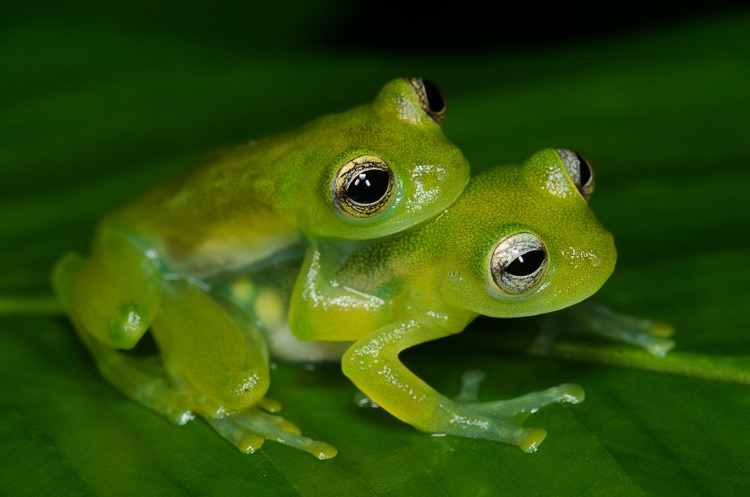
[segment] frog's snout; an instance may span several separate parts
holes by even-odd
[[[608,232],[604,232],[599,249],[594,251],[594,257],[592,261],[592,266],[598,270],[602,270],[607,271],[607,275],[610,275],[614,270],[617,257],[617,253],[613,235]]]

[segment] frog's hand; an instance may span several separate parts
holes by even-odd
[[[93,336],[103,344],[120,349],[132,349],[147,329],[158,308],[161,277],[161,273],[155,262],[147,256],[147,250],[138,246],[136,241],[127,235],[110,230],[101,233],[93,246],[91,257],[87,260],[74,253],[65,254],[57,263],[52,273],[52,285],[66,312],[76,324],[77,333]]]
[[[532,393],[517,399],[484,403],[468,403],[449,399],[435,391],[405,367],[398,359],[398,354],[411,346],[451,334],[454,330],[427,327],[414,321],[407,321],[383,328],[355,343],[346,353],[342,362],[343,371],[368,397],[398,418],[425,432],[494,440],[518,446],[526,452],[534,452],[546,435],[546,431],[538,428],[525,428],[520,423],[528,415],[543,406],[555,402],[578,402],[583,399],[583,391],[577,385],[562,385],[542,392]]]
[[[288,320],[290,329],[297,339],[308,341],[312,340],[331,341],[353,341],[361,337],[359,329],[377,329],[390,311],[386,308],[391,304],[382,299],[339,284],[331,284],[336,281],[333,272],[339,261],[330,254],[324,255],[314,242],[308,249],[291,297]]]
[[[542,355],[548,352],[559,334],[573,332],[595,334],[610,339],[641,347],[656,357],[664,357],[674,346],[674,341],[669,338],[674,332],[672,326],[666,323],[619,314],[612,311],[600,304],[587,300],[561,311],[544,316],[541,332],[530,347],[530,352]]]

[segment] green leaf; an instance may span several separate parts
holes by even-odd
[[[599,184],[591,204],[603,224],[615,234],[619,255],[618,269],[596,298],[619,311],[668,321],[676,326],[677,353],[734,357],[750,356],[750,233],[748,223],[750,108],[750,16],[740,14],[631,34],[592,44],[581,43],[517,53],[450,54],[420,58],[349,54],[313,48],[259,51],[250,36],[243,42],[191,29],[168,29],[137,17],[80,16],[62,12],[47,19],[19,16],[0,33],[0,171],[0,295],[13,299],[49,295],[48,274],[57,256],[69,249],[85,251],[97,218],[165,176],[218,147],[293,128],[314,117],[367,101],[387,79],[402,75],[423,75],[439,83],[449,101],[446,133],[464,150],[474,170],[521,159],[549,146],[576,148],[592,160]],[[404,361],[439,391],[454,396],[463,370],[480,369],[489,375],[479,394],[483,400],[507,398],[565,382],[582,384],[588,398],[578,406],[550,406],[528,418],[527,425],[548,428],[548,438],[535,455],[489,441],[430,436],[416,431],[381,410],[357,408],[354,388],[335,366],[305,367],[280,364],[272,372],[271,396],[284,404],[284,415],[311,436],[336,444],[340,455],[326,462],[270,441],[255,455],[243,455],[199,420],[178,428],[126,399],[98,377],[93,364],[64,318],[2,315],[0,325],[0,495],[174,495],[375,496],[588,495],[723,496],[749,493],[750,386],[561,358],[528,356],[507,345],[524,333],[533,334],[534,320],[478,320],[461,335],[406,351]]]

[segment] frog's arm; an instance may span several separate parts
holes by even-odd
[[[554,402],[577,402],[582,400],[583,392],[576,385],[564,385],[511,400],[485,403],[465,403],[447,398],[434,390],[405,367],[398,358],[399,353],[409,347],[461,331],[455,326],[431,326],[410,320],[385,327],[355,343],[345,355],[342,364],[343,371],[363,392],[378,404],[400,419],[425,432],[488,439],[516,445],[526,452],[534,452],[547,434],[540,428],[528,428],[521,426],[520,420],[541,407]]]
[[[391,302],[356,290],[340,283],[332,276],[332,266],[338,267],[339,258],[329,252],[325,252],[314,242],[308,249],[291,298],[288,321],[292,333],[301,340],[338,341],[352,341],[362,337],[361,329],[376,330],[391,313]]]

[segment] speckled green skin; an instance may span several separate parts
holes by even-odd
[[[314,286],[312,281],[298,280],[290,320],[293,332],[302,339],[336,339],[345,333],[347,339],[357,339],[372,331],[372,326],[344,325],[345,320],[327,327],[334,309],[370,323],[373,318],[381,325],[399,318],[404,309],[413,307],[413,300],[417,295],[436,305],[430,309],[444,308],[495,317],[517,317],[545,313],[572,305],[590,296],[606,281],[615,266],[616,252],[611,234],[600,225],[587,204],[566,175],[556,151],[549,149],[536,154],[520,165],[498,166],[474,177],[460,198],[435,220],[393,237],[384,242],[352,244],[335,258],[319,257],[331,247],[327,241],[316,242],[308,253],[302,274],[324,273],[327,280],[338,282],[335,288]],[[490,253],[504,236],[521,231],[534,232],[545,242],[549,256],[549,269],[542,284],[530,294],[518,296],[505,295],[491,286],[488,265]],[[340,288],[352,288],[374,298],[363,301],[373,303],[371,307],[331,303],[342,302]],[[326,311],[322,321],[312,320],[317,310]]]
[[[565,170],[557,151],[550,149],[538,153],[520,165],[497,167],[474,177],[460,198],[435,220],[382,242],[353,246],[337,258],[328,257],[329,246],[325,241],[315,242],[305,258],[302,274],[318,274],[317,279],[299,280],[292,298],[289,320],[291,331],[304,340],[357,340],[342,358],[343,371],[360,389],[392,414],[424,431],[493,439],[515,444],[527,451],[533,451],[545,436],[544,430],[521,427],[517,420],[521,413],[530,413],[549,402],[582,400],[582,390],[570,385],[528,396],[516,403],[462,404],[439,395],[401,364],[397,355],[408,347],[462,331],[475,316],[514,317],[544,313],[570,306],[594,294],[614,270],[616,253],[612,236],[600,225]],[[543,241],[548,253],[548,269],[542,281],[529,293],[515,296],[503,293],[491,282],[490,256],[502,238],[518,232],[533,232]],[[330,286],[320,286],[319,281],[333,282]]]
[[[468,165],[460,150],[447,139],[408,80],[394,80],[384,86],[372,103],[316,120],[298,130],[225,150],[156,187],[144,197],[102,219],[88,259],[71,253],[62,257],[52,273],[53,288],[82,339],[92,353],[102,374],[126,395],[181,423],[191,411],[207,419],[221,434],[246,451],[256,449],[265,437],[288,437],[286,431],[279,435],[279,423],[252,411],[263,399],[269,383],[268,358],[264,337],[256,327],[229,309],[227,304],[207,293],[206,279],[262,265],[280,254],[304,251],[304,239],[356,240],[388,236],[431,218],[456,200],[468,181]],[[345,163],[366,153],[388,162],[394,177],[393,195],[375,215],[354,218],[337,210],[333,192],[334,176]],[[149,328],[158,344],[163,364],[156,369],[116,350],[133,348]],[[331,458],[331,449],[298,438],[299,446]],[[252,410],[227,424],[226,411]]]
[[[455,200],[468,182],[469,167],[460,150],[445,137],[440,126],[426,115],[406,81],[398,79],[385,85],[372,103],[320,118],[293,132],[259,140],[222,151],[157,187],[143,198],[106,218],[102,226],[137,234],[157,250],[173,271],[198,275],[212,274],[245,266],[299,242],[302,234],[307,238],[372,239],[392,234],[432,217]],[[383,211],[368,218],[354,219],[334,209],[331,186],[335,174],[347,161],[364,154],[372,154],[384,159],[394,172],[396,183],[394,197]]]

